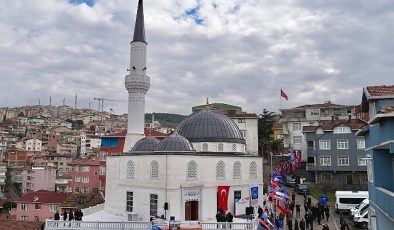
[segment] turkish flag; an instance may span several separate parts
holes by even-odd
[[[286,99],[287,101],[288,99],[288,97],[286,93],[281,89],[280,94],[280,96]]]
[[[218,186],[218,209],[222,209],[223,211],[227,211],[228,209],[228,202],[229,190],[230,186]]]

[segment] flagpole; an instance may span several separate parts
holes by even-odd
[[[281,91],[280,91],[280,95],[279,96],[280,100],[280,104],[279,113],[280,115],[280,111],[282,108],[282,101],[281,97],[282,99]],[[279,89],[281,90],[283,89]]]

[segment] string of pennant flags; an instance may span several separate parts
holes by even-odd
[[[278,230],[283,228],[283,223],[284,217],[292,213],[290,213],[292,202],[292,198],[287,190],[283,186],[285,182],[283,181],[282,176],[294,173],[295,169],[299,167],[301,163],[302,155],[301,151],[296,150],[290,151],[282,155],[287,156],[287,160],[277,165],[277,166],[270,179],[270,183],[268,197],[263,203],[264,208],[263,213],[259,214],[259,229]],[[280,212],[278,217],[277,212]]]

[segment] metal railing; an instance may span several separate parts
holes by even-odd
[[[128,230],[143,230],[152,229],[152,224],[148,221],[132,221],[116,222],[82,221],[64,221],[46,220],[45,229],[48,230],[86,230],[90,229],[97,230],[109,230],[113,229]],[[213,229],[234,230],[256,229],[256,222],[252,222],[240,223],[233,223],[223,222],[219,223],[213,222],[202,222],[201,226],[203,230],[205,229],[209,230]]]
[[[98,204],[98,205],[87,208],[82,210],[82,211],[85,217],[86,216],[96,212],[104,210],[104,203],[100,204]]]

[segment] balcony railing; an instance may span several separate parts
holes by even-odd
[[[71,229],[75,230],[82,229],[108,230],[113,229],[122,229],[145,230],[152,230],[152,222],[141,222],[132,221],[116,222],[82,221],[63,221],[47,220],[45,226],[45,230],[64,230]],[[236,230],[251,229],[255,229],[257,224],[256,222],[238,223],[227,223],[205,222],[201,222],[201,229],[217,229]]]

